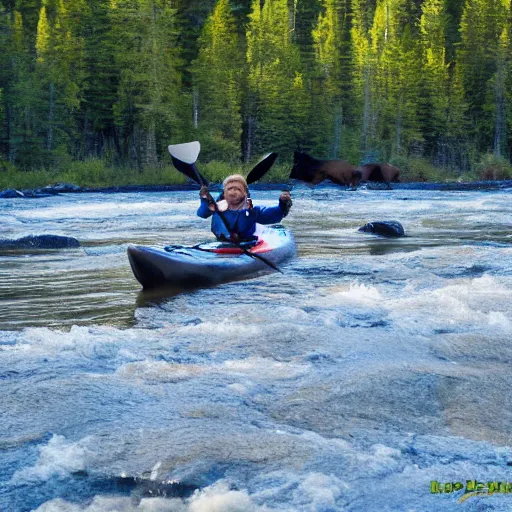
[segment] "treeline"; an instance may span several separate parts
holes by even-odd
[[[420,156],[439,166],[467,170],[485,154],[510,159],[512,108],[511,0],[128,0],[0,0],[0,158],[24,169],[61,166],[70,161],[98,157],[117,165],[130,165],[141,170],[167,162],[166,145],[197,139],[202,142],[202,160],[250,161],[272,150],[288,155],[300,148],[321,157],[341,157],[354,163]]]

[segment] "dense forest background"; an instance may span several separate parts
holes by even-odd
[[[510,161],[512,106],[511,0],[32,0],[0,0],[0,160],[22,169],[46,168],[94,158],[116,166],[129,166],[140,170],[168,163],[167,144],[196,140],[202,141],[202,161],[248,162],[272,150],[288,156],[296,149],[306,150],[319,157],[342,158],[357,164],[374,160],[402,162],[411,157],[422,158],[435,165],[464,172],[486,158]]]

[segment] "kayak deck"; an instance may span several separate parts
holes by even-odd
[[[144,246],[129,246],[127,251],[130,264],[135,277],[145,289],[168,285],[187,287],[209,286],[226,282],[252,277],[273,271],[269,266],[259,259],[251,257],[232,244],[221,242],[212,242],[191,247],[181,246],[168,246],[163,249]],[[256,244],[246,250],[253,253],[260,255],[275,266],[295,256],[296,251],[293,236],[281,224],[270,227],[262,227],[259,231],[259,237]]]

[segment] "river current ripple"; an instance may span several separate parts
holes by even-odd
[[[125,258],[128,244],[194,244],[209,237],[209,222],[196,217],[197,192],[94,194],[66,194],[50,198],[1,200],[0,211],[1,239],[48,233],[77,237],[80,249],[25,253],[0,253],[0,511],[5,512],[109,512],[115,510],[145,512],[392,511],[511,510],[512,493],[479,494],[458,503],[464,492],[431,493],[433,482],[512,482],[512,342],[512,191],[359,190],[351,193],[328,185],[313,189],[303,186],[293,189],[294,206],[285,223],[295,235],[299,256],[276,274],[172,296],[141,293]],[[359,225],[378,220],[401,221],[408,237],[385,239],[357,232]],[[274,205],[279,191],[254,191],[253,198],[257,204]]]

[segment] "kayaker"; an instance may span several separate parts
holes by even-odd
[[[217,206],[227,222],[229,230],[225,225],[219,214],[215,210],[215,205],[210,203],[208,197],[208,190],[206,186],[201,187],[200,194],[201,203],[196,215],[206,219],[212,216],[211,230],[219,240],[229,240],[235,242],[249,241],[256,239],[255,232],[256,224],[272,224],[279,223],[288,213],[292,204],[290,193],[285,191],[280,194],[278,206],[271,207],[253,206],[249,193],[247,183],[244,177],[239,174],[234,174],[227,177],[223,183],[223,192],[217,202]]]

